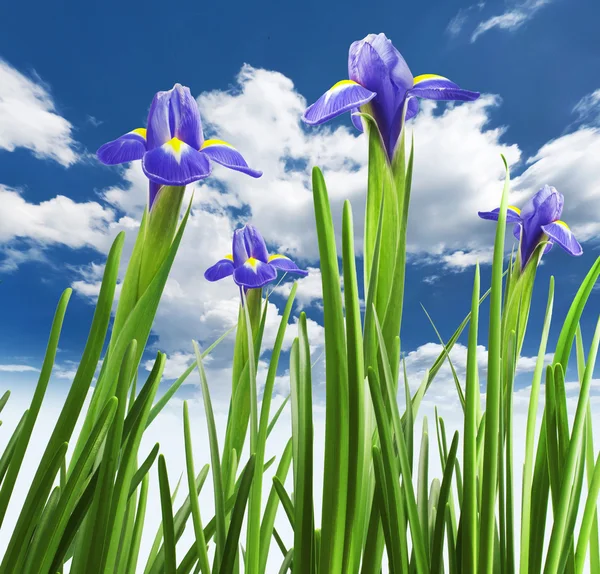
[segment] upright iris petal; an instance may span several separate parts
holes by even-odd
[[[253,289],[260,288],[276,279],[278,269],[301,276],[307,276],[307,271],[301,269],[286,256],[278,254],[269,256],[265,242],[258,230],[253,225],[247,224],[243,228],[237,229],[234,233],[232,244],[232,254],[220,260],[205,271],[205,278],[210,281],[217,281],[232,274],[236,284],[247,289]]]
[[[414,117],[418,110],[418,98],[438,100],[473,100],[479,98],[479,93],[461,89],[458,85],[441,76],[429,74],[414,78],[406,62],[390,40],[383,34],[370,34],[362,40],[354,42],[350,47],[348,61],[349,80],[339,82],[306,110],[302,120],[311,125],[320,124],[347,111],[355,112],[362,108],[372,114],[378,126],[389,157],[392,159],[402,126],[404,110],[406,104],[406,119]],[[362,125],[358,118],[353,116],[352,120],[357,129],[362,130]]]
[[[553,187],[545,185],[520,210],[512,205],[508,207],[506,224],[515,224],[514,235],[520,242],[520,255],[522,269],[528,263],[538,245],[544,240],[548,243],[543,253],[548,253],[554,243],[559,245],[570,254],[576,256],[581,255],[583,251],[581,246],[572,233],[567,224],[560,220],[564,204],[564,197]],[[499,207],[489,212],[479,212],[480,218],[498,221]]]
[[[233,170],[239,171],[253,177],[260,177],[263,173],[250,168],[240,153],[227,143],[220,140],[209,140],[220,144],[208,148],[204,138],[200,113],[196,102],[188,88],[177,84],[171,90],[158,92],[153,99],[148,116],[147,128],[138,128],[103,146],[97,152],[98,159],[108,165],[113,165],[141,159],[143,171],[150,181],[149,205],[152,206],[162,186],[183,186],[210,176],[212,160]]]

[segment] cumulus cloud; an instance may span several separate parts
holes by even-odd
[[[495,28],[508,31],[514,31],[520,28],[527,22],[531,20],[541,9],[555,0],[522,0],[515,4],[503,13],[499,15],[494,16],[479,23],[471,37],[471,42],[475,42],[481,35]]]
[[[31,150],[36,156],[53,160],[65,166],[69,166],[77,160],[76,143],[72,137],[73,127],[70,122],[57,113],[54,101],[47,88],[37,78],[33,79],[27,77],[4,61],[0,59],[0,124],[3,128],[0,132],[0,148],[11,152],[16,148],[25,148]]]
[[[39,372],[38,368],[32,366],[19,364],[0,364],[0,372],[20,373],[25,372]]]

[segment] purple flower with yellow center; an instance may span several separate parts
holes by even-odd
[[[199,109],[188,88],[176,83],[172,90],[159,92],[154,96],[148,116],[147,128],[138,128],[100,147],[97,153],[98,158],[105,164],[114,165],[141,159],[143,171],[150,181],[149,205],[151,207],[161,186],[183,186],[208,177],[211,172],[211,160],[233,170],[241,172],[256,178],[261,176],[262,172],[251,169],[238,151],[229,144],[219,139],[204,139]]]
[[[520,242],[520,250],[521,268],[523,269],[533,254],[537,246],[543,241],[547,242],[544,253],[548,252],[554,243],[559,244],[569,255],[580,256],[583,252],[582,247],[576,239],[566,223],[560,220],[564,203],[564,196],[553,187],[545,185],[520,209],[513,206],[508,206],[506,224],[515,224],[513,231],[514,235]],[[479,212],[479,216],[484,219],[498,221],[499,207],[489,212]]]
[[[304,112],[303,119],[307,124],[318,125],[347,111],[356,112],[363,106],[369,104],[369,111],[376,121],[389,157],[392,158],[402,127],[405,102],[407,106],[405,119],[408,120],[417,114],[419,105],[417,98],[436,100],[455,100],[470,101],[478,98],[480,93],[461,89],[458,85],[444,77],[433,74],[426,74],[414,77],[402,56],[385,34],[370,34],[360,41],[355,42],[350,46],[348,64],[349,78],[338,82]],[[353,113],[352,120],[355,127],[362,131],[362,119]]]
[[[276,279],[278,270],[302,276],[307,276],[308,272],[299,268],[292,260],[281,254],[269,255],[265,242],[258,230],[250,224],[246,224],[243,228],[237,229],[234,233],[233,239],[232,254],[226,256],[208,269],[204,275],[207,280],[213,282],[232,275],[235,282],[238,286],[250,289],[261,288]]]

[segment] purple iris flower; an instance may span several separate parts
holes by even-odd
[[[236,284],[247,289],[261,288],[276,279],[278,269],[301,276],[306,276],[308,272],[299,268],[290,258],[280,254],[269,255],[265,242],[257,229],[250,224],[246,224],[243,228],[237,229],[234,233],[233,239],[232,254],[226,256],[208,269],[204,275],[207,280],[213,282],[232,275]]]
[[[520,209],[510,205],[507,210],[507,224],[515,224],[513,231],[514,235],[520,242],[521,269],[525,267],[539,243],[543,241],[548,241],[544,253],[548,252],[555,242],[571,255],[580,256],[583,252],[582,248],[565,222],[560,220],[564,203],[564,196],[553,187],[545,185]],[[498,221],[499,207],[489,212],[479,212],[479,216],[484,219]]]
[[[406,121],[417,114],[419,105],[417,98],[423,98],[435,100],[451,100],[472,101],[479,97],[479,93],[461,89],[458,85],[439,75],[427,74],[414,77],[402,56],[385,35],[385,33],[367,35],[363,40],[354,42],[350,47],[348,63],[349,79],[338,82],[305,111],[303,119],[307,124],[318,125],[347,111],[357,112],[362,105],[370,104],[372,114],[378,126],[389,157],[392,158],[402,127],[404,106],[407,99]],[[362,132],[362,122],[359,116],[352,114],[353,125]]]
[[[176,84],[171,90],[159,92],[154,96],[148,116],[147,128],[138,128],[100,147],[96,155],[105,165],[114,165],[141,159],[143,171],[150,180],[150,190],[149,203],[151,207],[161,186],[183,186],[209,176],[211,172],[211,160],[231,169],[241,172],[256,178],[261,176],[262,172],[251,169],[238,151],[226,142],[216,139],[205,140],[198,106],[187,87]]]

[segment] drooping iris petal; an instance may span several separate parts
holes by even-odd
[[[363,40],[352,44],[350,48],[348,66],[350,78],[378,95],[370,102],[374,118],[377,123],[387,150],[390,156],[399,136],[401,125],[398,113],[404,101],[406,91],[398,87],[391,79],[386,65],[375,49],[367,42]]]
[[[521,235],[521,224],[516,224],[513,229],[513,234],[517,241],[520,241]],[[553,245],[553,240],[549,239],[544,250],[543,254],[547,253],[552,249]]]
[[[542,230],[548,235],[551,240],[559,245],[570,254],[576,256],[582,255],[583,250],[581,246],[574,236],[567,224],[559,220],[542,226]]]
[[[151,150],[144,155],[142,165],[144,172],[149,179],[164,185],[171,185],[182,186],[207,177],[211,171],[210,162],[206,156],[180,140],[174,138],[161,146]]]
[[[361,116],[359,115],[360,111],[359,107],[351,110],[351,119],[354,126],[358,131],[362,133],[364,131],[363,122]]]
[[[521,223],[520,210],[513,206],[509,206],[507,209],[506,224]],[[479,217],[483,219],[488,220],[496,221],[498,220],[500,208],[495,208],[494,210],[487,212],[478,212]]]
[[[154,202],[162,186],[162,184],[160,184],[151,180],[149,180],[149,208],[151,209]]]
[[[245,227],[235,230],[233,235],[232,248],[232,254],[234,265],[236,268],[241,266],[248,260],[249,256],[248,251],[246,246],[245,233]]]
[[[261,171],[251,169],[241,154],[231,145],[221,140],[211,139],[204,142],[201,149],[201,153],[205,154],[212,160],[230,169],[244,173],[252,177],[257,178],[263,176]]]
[[[235,283],[241,286],[249,288],[260,288],[276,279],[277,273],[274,267],[255,258],[249,258],[244,264],[239,267],[235,268],[233,275]]]
[[[415,97],[409,97],[407,100],[407,106],[405,118],[405,122],[417,115],[419,108],[419,100]]]
[[[292,260],[285,256],[280,254],[276,254],[269,256],[268,261],[269,264],[277,269],[280,269],[288,273],[293,273],[299,275],[304,276],[308,275],[308,271],[299,268]]]
[[[432,100],[449,100],[470,101],[475,100],[481,95],[477,92],[461,89],[458,85],[444,77],[433,74],[425,74],[419,76],[414,79],[414,86],[408,92],[409,95]]]
[[[208,281],[214,282],[229,276],[233,274],[234,270],[233,258],[230,256],[220,260],[215,264],[209,268],[205,271],[204,276]]]
[[[264,263],[268,263],[268,251],[264,240],[257,228],[252,225],[246,224],[243,229],[243,233],[245,248],[248,254],[249,258],[254,258]]]
[[[138,128],[116,139],[101,146],[96,153],[101,162],[107,165],[115,165],[141,159],[146,151],[146,129],[142,128]]]
[[[336,84],[331,88],[313,104],[307,108],[303,115],[303,120],[310,125],[318,125],[343,113],[359,107],[371,101],[376,95],[374,92],[367,89],[355,81],[351,80],[342,80]]]
[[[400,53],[383,32],[379,34],[370,34],[363,40],[373,47],[387,68],[390,78],[395,85],[400,89],[405,91],[412,87],[413,83],[413,76],[406,62]]]

